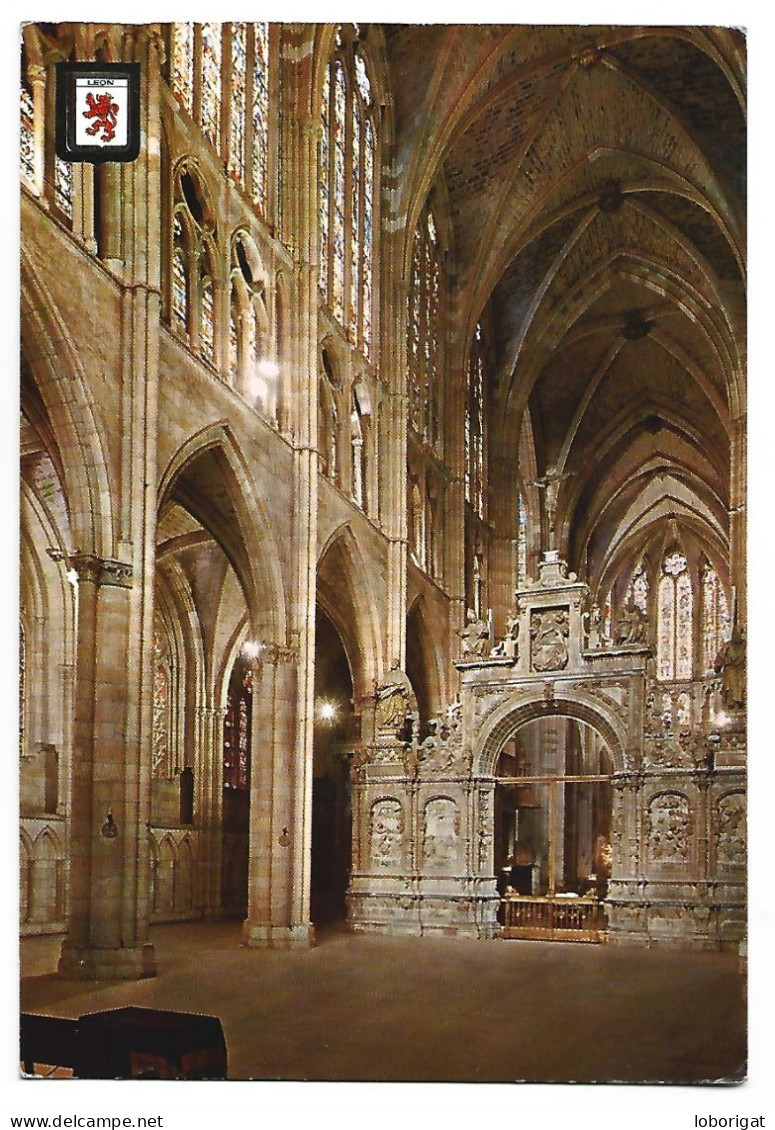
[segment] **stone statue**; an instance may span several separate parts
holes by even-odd
[[[481,620],[477,620],[473,611],[468,609],[466,615],[466,627],[460,632],[461,640],[461,658],[479,658],[485,656],[489,648],[489,626],[487,622]]]
[[[592,650],[596,650],[602,647],[604,643],[603,615],[599,605],[595,603],[592,607],[589,622],[589,628],[587,642],[588,649]]]
[[[635,603],[633,598],[630,598],[622,612],[618,627],[618,644],[648,644],[648,620],[645,614]]]
[[[549,540],[548,550],[554,548],[556,516],[560,484],[563,480],[572,476],[576,472],[560,472],[555,464],[551,464],[547,469],[545,475],[529,484],[545,491],[544,500]]]
[[[492,650],[491,655],[495,657],[504,657],[515,659],[518,657],[518,640],[520,624],[519,619],[513,612],[507,619],[507,628],[505,636]]]
[[[393,683],[380,687],[377,692],[376,723],[378,729],[396,731],[402,727],[406,719],[408,708],[408,694],[406,688],[402,685]]]
[[[731,639],[723,645],[714,662],[714,669],[721,674],[721,693],[724,706],[731,710],[743,709],[746,701],[746,647],[744,630],[737,624],[733,629]]]

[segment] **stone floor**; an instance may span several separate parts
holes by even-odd
[[[131,1004],[216,1014],[222,1019],[229,1056],[229,1076],[235,1079],[410,1081],[733,1081],[743,1076],[746,1051],[744,985],[736,956],[729,954],[624,949],[595,945],[352,935],[332,929],[323,931],[315,948],[296,952],[250,950],[240,946],[238,923],[162,926],[153,930],[159,976],[142,982],[86,984],[61,982],[54,973],[61,938],[30,938],[21,942],[22,1010],[71,1017],[92,1011]]]

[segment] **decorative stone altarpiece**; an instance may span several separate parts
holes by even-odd
[[[429,720],[424,740],[417,739],[417,702],[405,673],[394,670],[374,698],[374,738],[353,755],[353,872],[348,896],[349,920],[356,930],[421,933],[440,932],[488,938],[499,934],[493,852],[497,758],[504,744],[522,724],[548,715],[575,717],[600,733],[612,758],[611,876],[605,901],[609,941],[624,944],[661,943],[710,947],[736,942],[744,933],[744,851],[745,847],[744,730],[739,724],[715,734],[702,703],[678,696],[669,717],[659,698],[666,692],[652,679],[652,650],[643,638],[616,645],[604,639],[585,583],[569,572],[554,550],[539,565],[539,578],[516,593],[516,614],[508,621],[507,636],[486,655],[475,655],[463,641],[458,698],[438,717]]]

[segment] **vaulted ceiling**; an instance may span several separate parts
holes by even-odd
[[[745,44],[741,33],[725,29],[645,27],[395,26],[386,29],[399,167],[408,171],[402,187],[409,231],[428,193],[447,214],[458,339],[467,342],[485,309],[491,340],[491,452],[494,458],[516,454],[523,419],[527,418],[538,476],[553,465],[564,474],[559,509],[564,549],[573,565],[592,578],[608,568],[613,543],[646,542],[672,515],[718,556],[727,544],[730,502],[730,435],[744,411],[745,167]]]

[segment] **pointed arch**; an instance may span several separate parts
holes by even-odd
[[[21,322],[22,354],[24,361],[21,395],[25,404],[24,372],[25,368],[46,411],[48,427],[55,441],[58,459],[61,463],[75,546],[68,548],[110,557],[115,540],[114,507],[112,480],[102,434],[85,375],[67,328],[50,293],[36,272],[27,252],[21,248]]]
[[[406,620],[406,671],[417,697],[421,723],[438,714],[443,705],[445,680],[442,666],[443,644],[434,628],[439,619],[431,616],[426,597],[420,593],[408,608]],[[421,668],[421,678],[417,673]]]
[[[185,441],[171,459],[160,480],[158,494],[160,512],[167,501],[177,493],[180,501],[218,542],[232,565],[243,590],[250,613],[254,632],[261,638],[281,644],[285,643],[287,627],[286,601],[276,542],[264,507],[254,491],[246,460],[226,421],[207,426]],[[217,477],[225,490],[217,501],[196,489],[196,481],[187,484],[187,475],[194,473],[204,459],[217,469]]]
[[[351,669],[356,701],[371,691],[374,680],[379,678],[382,670],[383,642],[376,600],[370,580],[367,560],[360,547],[357,537],[348,523],[339,527],[332,533],[319,554],[317,570],[317,598],[320,605],[340,635]]]

